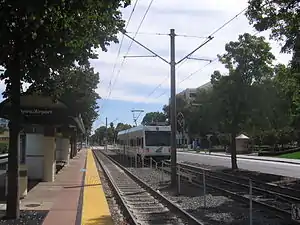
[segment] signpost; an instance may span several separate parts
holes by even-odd
[[[182,138],[181,136],[182,142],[183,147],[184,149],[185,140],[184,142],[185,138],[184,136],[185,132],[185,120],[184,116],[180,111],[177,115],[177,119],[178,123],[182,129],[181,128]]]

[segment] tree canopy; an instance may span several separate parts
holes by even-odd
[[[106,126],[101,126],[95,130],[94,134],[90,137],[92,143],[97,144],[102,144],[107,131],[107,139],[109,143],[112,143],[117,141],[117,135],[120,131],[128,129],[132,127],[131,125],[122,123],[118,123],[116,127],[115,128],[113,123],[110,123],[110,127],[108,127],[106,131]]]
[[[96,92],[97,86],[99,82],[99,74],[94,72],[93,68],[88,65],[83,66],[73,66],[70,68],[63,68],[60,73],[55,76],[50,77],[45,79],[43,83],[34,83],[29,87],[28,91],[31,92],[40,93],[44,95],[50,95],[54,98],[59,98],[63,101],[67,103],[71,108],[75,110],[82,115],[83,120],[86,130],[90,131],[94,122],[98,115],[96,111],[98,109],[97,100],[101,98]]]
[[[101,1],[95,0],[51,1],[11,1],[5,0],[0,2],[0,18],[1,22],[0,31],[0,66],[5,67],[5,72],[0,75],[0,78],[5,80],[6,86],[5,96],[9,96],[12,101],[12,111],[10,114],[10,131],[8,169],[7,217],[12,218],[19,218],[18,178],[18,162],[19,158],[18,154],[18,137],[20,129],[20,95],[22,82],[35,83],[43,83],[46,78],[55,76],[61,72],[65,68],[69,68],[76,64],[85,65],[88,63],[88,59],[96,57],[94,49],[100,47],[105,51],[110,42],[117,42],[117,33],[124,28],[124,22],[121,17],[120,7],[126,7],[130,2],[130,0],[123,0]]]
[[[148,114],[147,112],[143,119],[141,123],[144,125],[150,125],[156,123],[154,122],[159,122],[163,123],[166,122],[167,118],[167,117],[164,113],[160,112],[149,112]]]
[[[249,0],[249,4],[248,9],[246,14],[249,20],[250,24],[253,24],[255,28],[259,31],[271,30],[271,38],[284,43],[282,47],[282,52],[287,52],[294,51],[297,42],[300,43],[300,36],[299,32],[300,26],[300,6],[298,0],[288,0],[284,1],[272,0]]]
[[[1,13],[0,18],[3,22],[0,29],[0,65],[6,68],[6,72],[2,75],[3,79],[9,78],[9,73],[11,69],[15,72],[17,68],[22,80],[31,83],[34,81],[39,82],[43,82],[44,78],[52,74],[56,74],[58,69],[68,65],[72,65],[76,59],[80,64],[85,64],[89,58],[95,58],[96,54],[94,53],[93,48],[101,47],[105,51],[108,44],[112,41],[117,42],[116,33],[125,26],[118,7],[130,4],[130,0],[96,1],[84,1],[64,1],[60,2],[52,1],[32,1],[24,3],[20,1],[11,2],[7,1],[1,1]],[[7,81],[7,88],[10,88],[10,78]]]

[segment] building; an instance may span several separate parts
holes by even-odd
[[[200,90],[207,90],[211,88],[212,88],[212,86],[211,82],[208,82],[204,84],[197,88],[188,88],[177,94],[176,96],[180,96],[183,97],[184,101],[186,101],[188,105],[189,104],[193,103],[196,99],[197,95],[197,92]],[[177,132],[176,137],[178,146],[189,144],[190,140],[187,133],[182,134],[182,133]]]
[[[177,94],[176,96],[182,96],[185,101],[189,104],[193,102],[195,99],[197,95],[197,92],[200,90],[206,90],[212,88],[212,86],[211,82],[208,82],[204,84],[197,88],[188,88]]]

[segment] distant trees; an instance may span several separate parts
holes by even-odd
[[[94,134],[90,137],[91,142],[97,144],[102,144],[104,140],[104,138],[107,137],[107,141],[110,143],[114,143],[117,139],[117,135],[120,131],[128,129],[132,127],[131,125],[122,123],[118,123],[116,127],[115,128],[113,123],[110,123],[110,125],[106,130],[106,127],[105,126],[101,126],[95,130]],[[106,137],[106,132],[107,132],[107,136]]]
[[[182,112],[185,118],[186,128],[191,137],[204,137],[205,141],[208,134],[213,135],[212,140],[216,143],[226,145],[227,141],[230,140],[231,160],[233,169],[237,169],[236,150],[235,138],[240,132],[245,131],[250,134],[255,135],[265,130],[276,129],[280,131],[285,127],[282,122],[286,117],[280,117],[274,113],[279,112],[281,116],[288,115],[284,108],[288,103],[282,100],[283,97],[274,81],[274,76],[280,71],[278,66],[276,74],[272,62],[275,58],[271,52],[270,45],[265,41],[263,37],[257,37],[246,33],[240,36],[237,42],[229,42],[225,47],[226,53],[222,55],[218,56],[221,63],[223,63],[228,70],[227,74],[222,74],[218,71],[214,72],[211,77],[212,88],[207,90],[199,90],[194,103],[188,104],[181,99],[177,107],[177,112]],[[265,99],[261,96],[268,96],[269,102],[263,103]],[[274,107],[281,107],[281,111],[273,111]],[[168,108],[166,105],[163,110],[168,114]],[[226,134],[230,134],[230,139],[226,138]],[[265,118],[260,115],[265,115]]]
[[[148,114],[147,112],[143,119],[141,123],[144,125],[150,125],[156,122],[163,122],[161,123],[167,122],[167,115],[163,114],[165,113],[159,112],[149,112]]]

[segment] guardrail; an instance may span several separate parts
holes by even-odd
[[[6,166],[8,162],[8,154],[3,154],[1,155],[0,156],[0,170],[6,170]]]
[[[3,159],[8,158],[8,154],[1,154],[0,157],[0,159]]]

